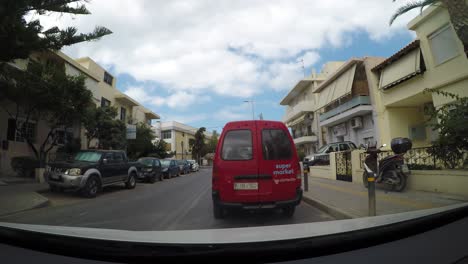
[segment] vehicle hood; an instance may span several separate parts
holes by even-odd
[[[75,161],[66,161],[62,162],[54,162],[47,164],[52,168],[61,168],[65,169],[74,168],[84,168],[93,167],[97,165],[99,163],[95,162],[91,162]]]

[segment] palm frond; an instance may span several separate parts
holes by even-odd
[[[438,0],[423,0],[419,1],[412,1],[398,8],[395,13],[394,13],[390,19],[389,24],[392,25],[395,20],[400,16],[416,8],[420,8],[421,12],[424,7],[432,5],[440,1]]]

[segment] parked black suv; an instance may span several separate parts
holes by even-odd
[[[84,150],[79,152],[70,160],[59,162],[49,163],[46,168],[45,176],[50,187],[51,191],[59,191],[63,189],[72,189],[80,191],[86,197],[95,197],[102,187],[115,184],[125,183],[126,188],[131,189],[135,188],[137,175],[137,162],[129,162],[125,152],[120,150]]]

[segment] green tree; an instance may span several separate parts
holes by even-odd
[[[195,139],[193,143],[192,149],[192,153],[200,164],[200,159],[206,154],[205,137],[204,132],[206,132],[206,128],[204,127],[200,127],[195,134]]]
[[[216,130],[213,130],[212,135],[213,136],[209,139],[206,150],[208,154],[209,153],[213,153],[217,150],[216,149],[218,142],[218,135]]]
[[[0,7],[0,61],[8,62],[17,59],[25,59],[29,57],[32,52],[48,50],[59,50],[64,46],[66,46],[81,42],[99,39],[101,37],[112,33],[108,28],[97,26],[92,33],[78,33],[76,28],[70,27],[60,29],[56,26],[46,29],[41,26],[39,19],[26,20],[26,16],[31,14],[42,15],[46,15],[52,13],[68,13],[74,15],[86,15],[91,13],[86,8],[83,0],[2,0]]]
[[[87,139],[89,149],[92,139],[97,139],[99,143],[98,148],[105,149],[125,149],[126,145],[126,125],[123,121],[115,119],[118,113],[116,108],[112,106],[102,107],[98,107],[91,105],[83,112],[83,125],[86,130],[85,134]]]
[[[465,53],[468,54],[468,6],[464,0],[421,0],[417,1],[411,1],[397,9],[397,10],[392,16],[390,20],[390,26],[395,20],[395,19],[411,10],[416,9],[421,9],[427,6],[431,6],[436,5],[442,6],[447,9],[450,16],[451,21],[456,33],[463,44],[464,45]]]
[[[128,144],[127,151],[129,157],[136,159],[143,156],[147,156],[155,150],[155,146],[152,142],[156,137],[153,131],[150,126],[144,123],[138,123],[136,126],[136,139],[128,140]]]
[[[170,155],[167,152],[167,145],[165,141],[161,139],[154,143],[153,148],[149,156],[153,156],[162,159],[166,158]]]
[[[455,100],[433,110],[431,120],[437,120],[437,122],[431,122],[430,124],[434,130],[439,130],[439,135],[437,140],[433,142],[433,147],[430,154],[439,159],[444,161],[446,167],[455,168],[468,160],[464,160],[464,156],[468,151],[468,97],[462,97],[456,94],[433,89],[426,89],[425,92],[430,92],[454,99]]]
[[[70,76],[66,75],[63,66],[51,63],[47,65],[42,64],[31,60],[25,71],[12,67],[6,67],[9,78],[0,78],[0,105],[10,118],[15,120],[15,131],[22,136],[40,163],[43,168],[48,153],[57,145],[57,141],[60,135],[58,131],[71,127],[76,122],[81,121],[81,110],[84,109],[92,103],[92,93],[85,87],[85,76]],[[28,122],[42,120],[46,121],[48,125],[47,135],[42,142],[34,142],[34,139],[27,137],[25,126]],[[6,106],[11,103],[16,110],[13,112]]]

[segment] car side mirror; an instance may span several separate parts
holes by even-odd
[[[103,164],[107,164],[108,163],[108,159],[104,158],[102,161]]]

